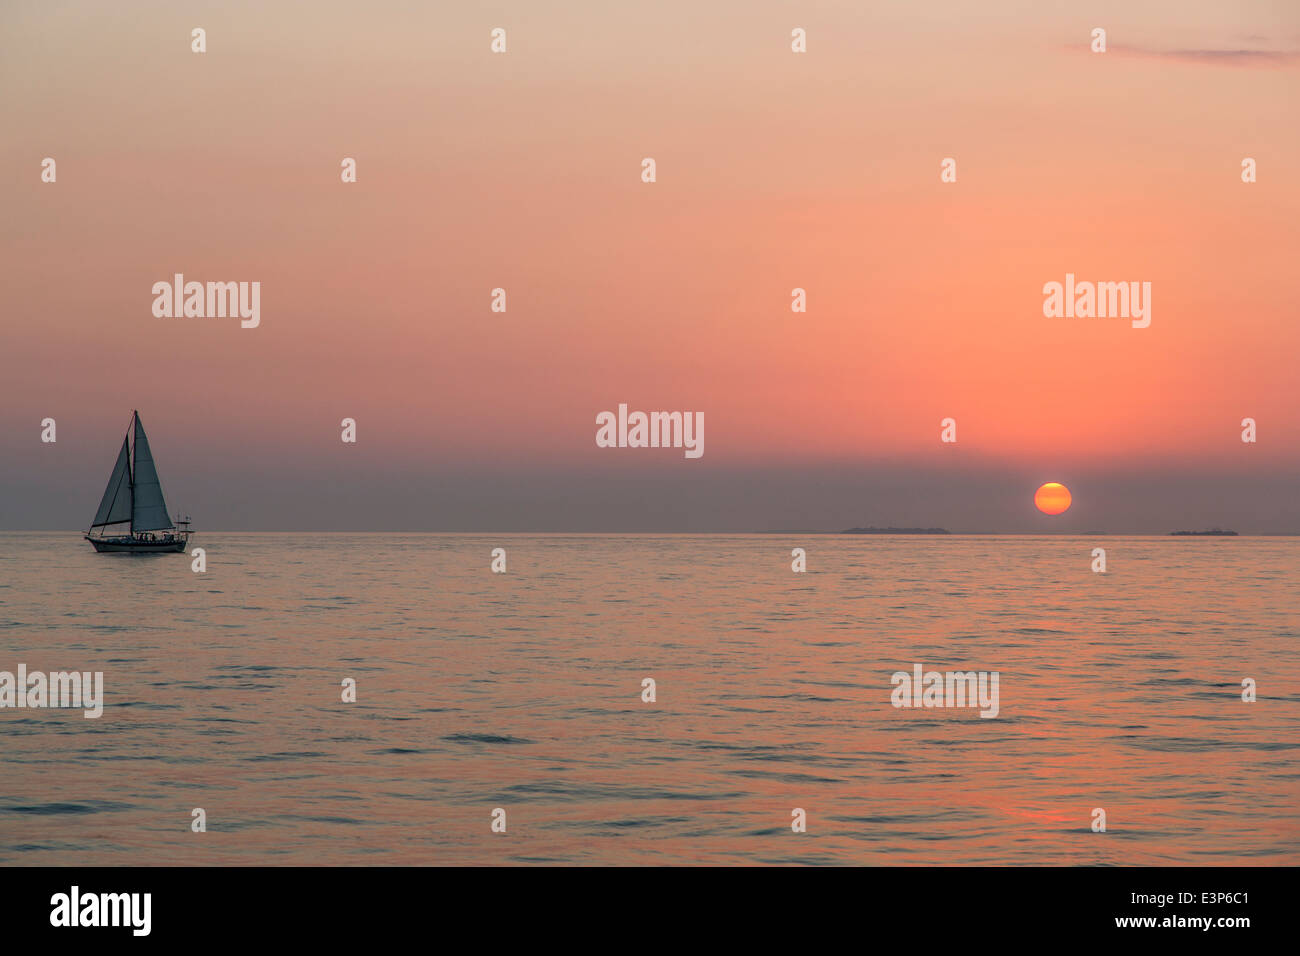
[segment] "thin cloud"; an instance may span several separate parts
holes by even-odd
[[[1122,56],[1164,60],[1198,64],[1261,68],[1289,68],[1300,64],[1300,52],[1247,49],[1187,49],[1159,50],[1147,48],[1111,45],[1110,53]]]

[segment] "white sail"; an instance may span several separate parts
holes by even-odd
[[[133,513],[133,498],[129,465],[129,451],[128,440],[124,438],[123,445],[91,527],[95,527],[131,521]]]
[[[137,413],[134,420],[135,441],[134,498],[132,516],[132,527],[134,531],[145,531],[171,529],[175,526],[169,517],[158,476],[146,436]]]

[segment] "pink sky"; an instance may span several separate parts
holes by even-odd
[[[0,491],[55,486],[47,514],[90,510],[129,416],[138,407],[153,436],[169,495],[188,484],[211,498],[252,460],[284,496],[297,475],[339,473],[366,499],[365,482],[512,469],[523,515],[529,483],[542,474],[761,475],[774,469],[896,468],[949,481],[962,506],[952,520],[978,526],[988,503],[961,483],[962,468],[1052,481],[1067,473],[1223,477],[1219,498],[1248,506],[1239,519],[1264,530],[1296,507],[1247,489],[1300,475],[1297,302],[1300,8],[1290,3],[993,3],[730,3],[673,3],[647,5],[498,3],[475,9],[424,4],[147,3],[122,16],[94,3],[8,4],[0,15],[0,192],[6,318],[0,328]],[[708,424],[704,459],[595,448],[595,413],[618,406],[704,411]],[[1153,324],[1139,331],[1120,319],[1044,319],[1041,286],[1065,276],[1153,283]],[[237,320],[154,318],[150,286],[178,271],[195,280],[262,282],[261,328],[242,331]],[[211,520],[275,526],[275,513],[245,514],[222,498]],[[939,445],[939,420],[958,419],[959,448]],[[38,423],[58,419],[59,448],[41,447]],[[359,420],[357,447],[337,441],[342,416]],[[507,28],[509,53],[489,53],[489,30]],[[939,183],[939,160],[957,158],[958,183]],[[359,183],[339,182],[342,157],[357,158]],[[1259,421],[1258,445],[1239,442],[1244,416]],[[790,29],[807,29],[809,53],[790,53]],[[1091,54],[1089,32],[1106,27],[1110,51]],[[489,312],[490,289],[507,289],[508,313]],[[808,289],[808,313],[790,313],[790,290]],[[768,504],[738,525],[781,523]],[[58,183],[40,183],[42,157],[58,160]],[[190,53],[190,29],[206,28],[208,53]],[[657,159],[658,183],[639,181],[642,157]],[[1240,182],[1244,156],[1258,160],[1259,182]],[[28,526],[6,509],[0,527]]]

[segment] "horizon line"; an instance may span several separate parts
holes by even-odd
[[[890,532],[859,532],[804,529],[747,530],[584,531],[550,530],[483,530],[479,531],[451,530],[374,529],[366,530],[318,529],[309,530],[286,528],[282,529],[224,529],[190,532],[192,537],[202,534],[280,534],[345,535],[396,534],[407,535],[537,535],[604,536],[696,535],[719,536],[762,535],[831,535],[857,538],[880,537],[936,538],[960,536],[1035,536],[1092,537],[1101,536],[1148,537],[1300,537],[1300,531],[1257,532],[1225,534],[1187,533],[1147,531],[945,531],[940,533]],[[0,529],[0,534],[87,534],[85,529]]]

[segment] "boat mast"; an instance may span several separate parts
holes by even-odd
[[[131,453],[128,457],[128,478],[131,491],[133,504],[130,525],[130,534],[134,538],[134,516],[135,512],[134,503],[135,490],[134,485],[134,469],[133,462],[135,451],[135,435],[138,429],[138,410],[133,410],[133,418],[131,423],[128,427],[128,435],[131,441]]]

